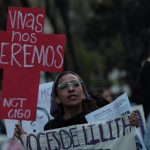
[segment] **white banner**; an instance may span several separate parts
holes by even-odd
[[[79,150],[83,149],[94,150],[94,149],[99,150],[128,150],[128,149],[132,150],[136,150],[136,145],[134,135],[135,130],[134,129],[130,124],[128,119],[128,115],[123,118],[117,118],[104,124],[99,123],[89,124],[75,125],[67,127],[51,130],[44,132],[42,132],[37,135],[33,134],[25,135],[22,138],[24,142],[24,144],[27,148],[27,150],[52,150],[57,149],[66,150],[64,149],[71,150]]]

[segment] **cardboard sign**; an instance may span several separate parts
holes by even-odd
[[[36,118],[37,99],[38,95],[38,89],[40,77],[40,71],[59,72],[63,71],[65,38],[65,35],[49,35],[43,34],[44,24],[45,10],[40,8],[17,8],[9,7],[8,13],[7,24],[7,32],[0,32],[0,66],[3,70],[2,95],[0,102],[0,118],[3,119],[31,120],[35,120]]]
[[[45,124],[53,118],[50,113],[51,97],[51,93],[53,82],[47,82],[49,83],[44,83],[39,85],[38,101],[37,106],[37,110],[36,121],[22,121],[20,122],[24,130],[28,133],[32,133],[36,134],[44,130],[44,128]],[[18,124],[18,121],[16,120],[5,119],[5,124],[7,133],[7,137],[13,137],[14,132],[15,124]]]
[[[23,139],[24,146],[29,150],[46,150],[44,149],[51,150],[57,149],[64,150],[79,150],[83,149],[90,150],[126,150],[128,149],[133,150],[137,150],[135,138],[135,131],[133,127],[132,128],[127,117],[123,118],[117,118],[104,124],[102,124],[99,122],[88,124],[75,125],[67,127],[51,130],[44,132],[42,132],[37,135],[34,134],[24,135],[22,139]]]

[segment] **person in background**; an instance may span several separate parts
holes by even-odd
[[[94,90],[89,90],[89,95],[95,100],[98,107],[100,108],[112,102],[113,101],[112,94],[109,88],[107,87],[100,87]]]
[[[139,78],[139,82],[141,93],[142,102],[144,109],[146,119],[147,118],[150,112],[150,55],[143,64],[141,70]]]
[[[72,125],[88,123],[87,122],[85,118],[85,115],[99,108],[96,105],[94,100],[92,99],[91,98],[87,92],[87,91],[82,79],[75,73],[70,71],[66,71],[58,75],[58,76],[54,82],[51,95],[51,108],[50,110],[51,114],[54,118],[55,119],[51,120],[45,125],[44,130],[48,130],[53,129],[64,127]],[[139,121],[138,116],[134,113],[133,112],[130,116],[130,123],[135,126],[138,127],[139,125]],[[19,125],[16,125],[15,131],[14,134],[16,137],[20,138],[20,135],[26,133]]]
[[[150,54],[149,56],[143,64],[143,66],[142,66],[139,78],[139,83],[140,85],[142,102],[144,109],[146,120],[146,126],[144,138],[144,143],[147,149],[148,150],[150,150]]]
[[[6,132],[6,129],[3,121],[1,119],[0,121],[0,134],[4,134],[5,136]]]
[[[6,129],[4,123],[4,121],[2,120],[0,120],[0,134],[6,134]],[[0,98],[2,94],[2,85],[3,73],[3,69],[0,69]]]
[[[113,101],[112,94],[109,88],[105,87],[102,87],[97,90],[100,94],[100,95],[103,100],[109,102],[107,103],[111,103]]]

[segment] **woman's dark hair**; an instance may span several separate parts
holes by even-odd
[[[51,97],[51,107],[50,111],[51,115],[55,118],[56,117],[62,116],[64,113],[63,108],[60,104],[56,103],[55,99],[57,95],[56,88],[57,88],[59,79],[63,76],[69,74],[76,75],[74,76],[78,77],[79,81],[81,81],[81,85],[84,93],[85,95],[85,100],[83,100],[82,105],[83,103],[82,107],[83,105],[83,110],[86,112],[91,110],[86,110],[90,108],[90,107],[88,108],[89,107],[85,105],[89,105],[88,104],[88,101],[86,104],[86,101],[92,100],[91,99],[88,93],[84,83],[82,79],[81,79],[79,75],[71,71],[66,71],[62,73],[57,76],[55,80],[52,88]],[[94,106],[94,102],[93,105],[94,108],[92,108],[92,106],[91,107],[91,108],[93,111],[95,107],[95,109],[98,107]],[[93,104],[92,103],[92,102],[89,103],[91,105]]]
[[[105,88],[101,88],[97,89],[93,90],[95,89],[91,90],[89,90],[89,94],[91,98],[95,100],[95,102],[98,107],[99,108],[100,108],[107,105],[108,104],[110,103],[108,102],[102,98],[101,94],[104,92]]]

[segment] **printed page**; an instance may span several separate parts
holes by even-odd
[[[129,114],[131,112],[131,108],[130,104],[127,94],[128,93],[124,93],[115,100],[109,104],[101,108],[100,108],[93,112],[85,116],[88,122],[94,122],[101,121],[102,123],[112,119],[122,116],[120,115]]]

